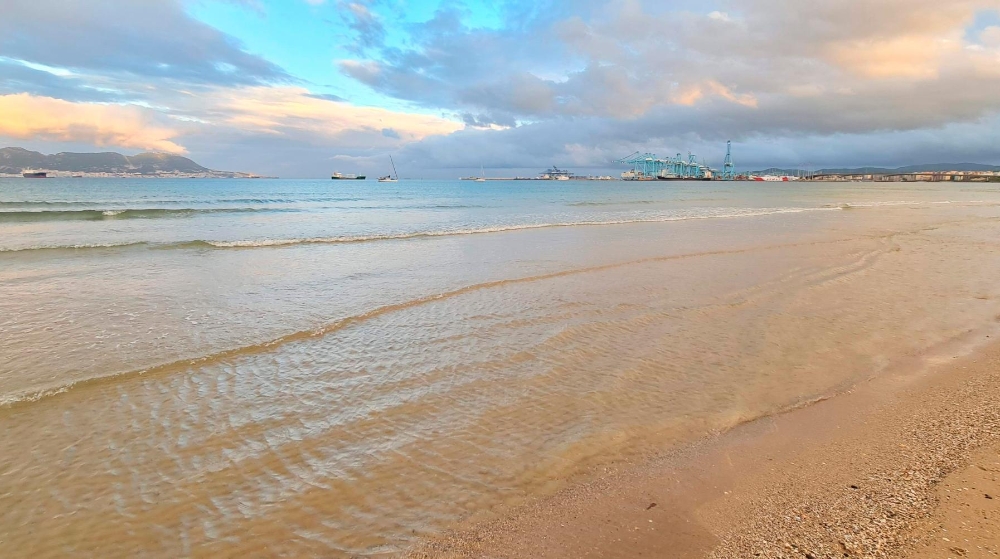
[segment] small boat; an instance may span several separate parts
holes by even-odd
[[[477,178],[474,179],[474,182],[486,182],[485,173],[483,168],[481,165],[481,176]]]
[[[23,170],[22,175],[23,178],[43,179],[47,177],[47,172],[41,171],[35,171],[30,169],[28,170]]]
[[[331,180],[366,180],[366,175],[345,174],[338,173],[340,172],[336,172],[331,175]]]
[[[390,162],[392,166],[394,177],[391,175],[384,176],[378,178],[378,182],[398,182],[398,173],[395,168],[391,156],[390,157]]]

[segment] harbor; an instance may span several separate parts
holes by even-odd
[[[579,181],[611,181],[618,180],[614,177],[609,175],[575,175],[571,171],[554,166],[534,177],[524,177],[520,176],[506,177],[487,177],[484,172],[482,176],[475,176],[461,177],[460,180],[481,182],[486,181],[566,181],[570,180]]]
[[[736,175],[732,157],[731,142],[727,142],[727,148],[722,171],[717,170],[698,160],[697,156],[689,152],[686,158],[679,152],[672,158],[661,158],[653,153],[637,151],[625,157],[611,161],[617,165],[627,165],[631,168],[621,173],[619,178],[608,175],[575,175],[571,171],[554,166],[534,177],[501,177],[489,178],[484,175],[480,177],[462,177],[461,180],[482,181],[546,180],[551,181],[582,180],[611,181],[702,181],[725,180],[755,180],[751,177]]]

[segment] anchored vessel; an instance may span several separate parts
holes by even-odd
[[[363,175],[347,174],[342,174],[338,172],[334,172],[331,177],[332,180],[365,180],[367,176]]]
[[[42,171],[24,170],[22,173],[22,177],[27,178],[47,178],[47,173]]]
[[[390,162],[392,166],[393,171],[393,175],[388,175],[381,177],[379,177],[378,182],[398,182],[398,171],[397,173],[392,159],[390,155]]]

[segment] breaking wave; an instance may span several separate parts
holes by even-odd
[[[72,251],[92,249],[113,249],[150,246],[150,243],[142,241],[134,242],[110,243],[88,243],[69,245],[45,245],[41,246],[6,248],[0,247],[0,253],[14,253],[40,251]]]
[[[0,209],[0,223],[7,222],[78,221],[96,221],[118,219],[144,219],[189,217],[202,214],[223,213],[282,212],[299,210],[279,208],[151,208],[143,209],[121,208],[111,208],[107,209],[65,209],[59,210],[41,209],[19,210],[6,210]]]
[[[672,222],[693,220],[737,218],[821,211],[839,211],[840,207],[818,208],[765,208],[743,209],[719,209],[719,211],[673,215],[643,216],[630,218],[518,224],[425,231],[384,233],[365,235],[351,235],[326,237],[228,240],[195,240],[160,244],[140,242],[66,246],[51,246],[10,249],[0,248],[0,252],[19,252],[33,250],[76,249],[143,246],[159,249],[243,249],[325,244],[343,244],[488,234],[540,229]]]

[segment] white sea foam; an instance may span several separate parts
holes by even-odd
[[[23,247],[0,247],[0,253],[9,252],[9,253],[34,251],[39,250],[47,250],[51,251],[60,250],[106,249],[109,248],[122,248],[129,247],[144,246],[149,243],[139,241],[137,242],[107,243],[87,243],[67,245],[43,245]]]

